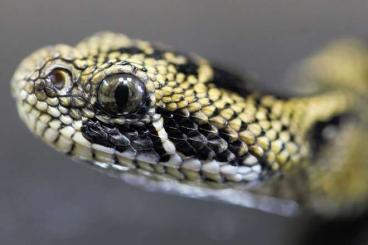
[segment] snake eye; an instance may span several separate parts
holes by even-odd
[[[48,74],[46,80],[50,83],[58,90],[62,90],[67,87],[71,84],[71,76],[70,72],[65,69],[61,68],[55,68]]]
[[[100,84],[98,91],[98,101],[101,106],[103,110],[109,113],[120,114],[125,114],[135,112],[143,102],[143,99],[145,95],[145,90],[143,82],[138,78],[132,75],[128,74],[117,74],[106,77]]]

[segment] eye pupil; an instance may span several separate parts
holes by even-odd
[[[126,105],[128,101],[129,97],[129,88],[128,86],[124,84],[119,84],[115,91],[115,100],[118,107],[119,108],[124,108]]]

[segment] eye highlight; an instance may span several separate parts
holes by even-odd
[[[49,73],[46,79],[50,83],[58,90],[62,90],[67,87],[71,84],[71,76],[70,72],[65,69],[61,68],[55,68]]]
[[[117,74],[106,77],[100,84],[99,88],[97,93],[98,101],[103,110],[111,114],[126,114],[136,112],[143,103],[143,99],[145,98],[145,88],[143,83],[140,79],[133,75],[124,73],[122,74]]]

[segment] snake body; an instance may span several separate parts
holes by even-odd
[[[323,198],[331,193],[322,189],[322,168],[331,173],[330,169],[339,169],[347,167],[340,156],[338,160],[331,159],[329,164],[320,163],[330,156],[327,152],[341,151],[345,146],[335,146],[337,139],[350,138],[362,120],[359,112],[366,88],[365,78],[357,77],[361,73],[353,72],[356,77],[348,82],[341,78],[343,71],[338,71],[339,79],[330,76],[336,75],[335,71],[318,73],[330,57],[321,55],[310,61],[308,68],[315,66],[308,74],[313,73],[315,80],[320,80],[323,88],[314,94],[296,97],[267,94],[250,89],[246,79],[219,68],[200,56],[184,54],[165,46],[129,38],[122,34],[102,32],[85,39],[74,47],[62,44],[46,47],[36,51],[21,62],[13,77],[12,87],[20,116],[31,131],[57,150],[105,169],[151,179],[155,182],[177,184],[181,186],[201,188],[205,192],[231,190],[247,191],[273,197],[294,199],[301,202],[306,193],[313,193],[316,182]],[[358,69],[349,64],[341,64],[346,68]],[[329,138],[328,131],[338,131]],[[227,201],[231,202],[231,196],[226,196]],[[339,59],[340,52],[332,63]]]

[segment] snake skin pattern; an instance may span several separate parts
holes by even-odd
[[[338,128],[356,114],[360,99],[358,85],[365,86],[365,82],[347,83],[328,78],[323,89],[312,95],[297,97],[284,97],[260,93],[247,88],[247,80],[215,66],[201,56],[183,54],[162,45],[131,39],[121,34],[106,32],[96,34],[82,41],[74,47],[62,44],[43,48],[33,53],[21,63],[12,80],[12,87],[19,113],[29,129],[54,148],[75,158],[92,162],[100,167],[135,173],[139,176],[152,176],[161,180],[223,189],[264,183],[282,175],[286,175],[294,169],[301,169],[310,162],[322,159],[319,153],[329,139],[325,136],[327,129]]]

